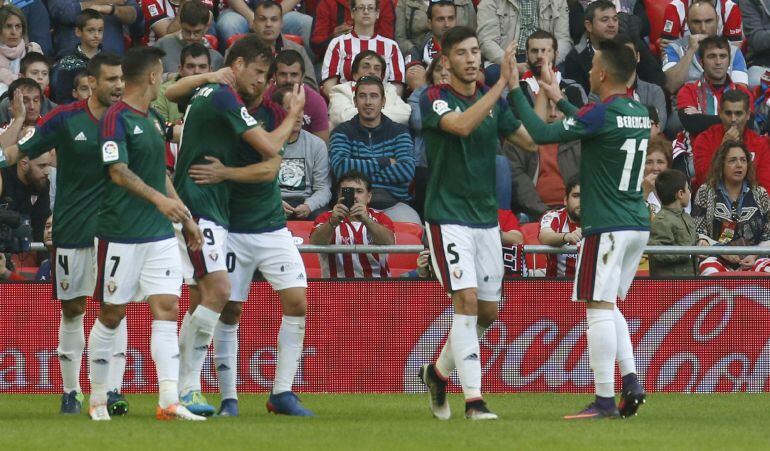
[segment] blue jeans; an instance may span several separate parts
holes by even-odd
[[[310,43],[313,22],[313,18],[311,16],[295,11],[290,11],[283,16],[282,33],[296,35],[302,37],[304,47],[309,57],[314,61],[314,53],[311,48]]]
[[[229,38],[238,34],[248,33],[250,29],[250,25],[244,17],[232,9],[226,9],[221,12],[216,22],[217,34],[219,38],[219,45],[220,49],[223,53],[227,47],[227,42]]]
[[[510,210],[512,201],[512,184],[513,184],[510,164],[507,158],[502,155],[497,155],[495,161],[496,183],[496,194],[498,202],[498,208],[506,210]]]

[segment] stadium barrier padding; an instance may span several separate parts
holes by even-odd
[[[647,391],[698,392],[766,391],[770,372],[770,278],[700,279],[667,280],[637,279],[621,308],[627,318],[636,351],[637,367]],[[451,317],[450,301],[437,282],[412,280],[358,281],[311,281],[305,347],[294,389],[300,392],[415,392],[424,390],[416,375],[420,365],[435,358],[448,333]],[[592,376],[588,366],[583,305],[569,301],[573,282],[564,280],[520,279],[504,282],[504,299],[499,318],[482,340],[483,388],[484,392],[592,392]],[[20,283],[0,285],[0,393],[59,393],[61,385],[56,350],[59,319],[59,301],[52,301],[50,284]],[[280,321],[279,300],[266,283],[253,283],[240,328],[239,391],[262,392],[270,388],[276,361],[276,337]],[[156,392],[157,385],[149,348],[151,318],[147,304],[135,303],[128,307],[129,352],[124,392]],[[216,391],[216,375],[209,355],[203,371],[203,391]],[[99,306],[89,299],[85,324],[89,331]],[[83,359],[82,384],[87,392],[87,359]],[[186,290],[179,307],[182,314],[187,304]],[[459,391],[457,377],[453,375],[452,391]]]

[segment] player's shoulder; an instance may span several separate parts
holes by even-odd
[[[87,100],[83,100],[79,101],[60,105],[47,113],[42,119],[41,124],[45,124],[55,120],[65,120],[77,115],[88,111],[87,104]]]
[[[453,96],[449,85],[435,85],[427,88],[420,98],[420,105],[422,109],[431,109],[441,116],[451,110],[451,104],[453,104]]]

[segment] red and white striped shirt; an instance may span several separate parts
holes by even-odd
[[[386,254],[361,254],[318,254],[323,278],[382,278],[391,277]],[[359,222],[352,222],[348,219],[344,219],[335,229],[329,244],[346,245],[365,245],[374,244],[371,235],[363,224]],[[376,222],[394,232],[394,226],[392,220],[382,212],[369,208],[368,211],[371,218]],[[320,215],[315,221],[314,230],[328,222],[331,216],[331,210]]]
[[[322,72],[322,79],[326,80],[333,77],[339,77],[340,83],[352,80],[352,61],[362,51],[371,50],[382,56],[386,62],[384,81],[404,83],[405,79],[404,59],[398,46],[394,40],[378,35],[368,38],[359,38],[354,32],[335,37],[329,44],[323,61]]]
[[[743,40],[742,23],[742,19],[740,10],[737,4],[731,0],[718,0],[714,2],[717,15],[718,34],[722,35],[737,45]],[[661,36],[665,38],[676,39],[689,34],[686,18],[687,11],[693,2],[692,0],[674,0],[664,9],[664,21]]]
[[[577,254],[549,254],[547,260],[546,277],[574,277],[577,258]],[[550,229],[558,233],[569,233],[575,231],[581,224],[571,221],[565,207],[561,209],[547,212],[541,219],[540,224],[540,229]]]

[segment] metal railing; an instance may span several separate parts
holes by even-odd
[[[761,255],[770,254],[770,248],[755,246],[710,246],[706,247],[694,246],[646,246],[645,253],[649,255],[659,254],[668,255]],[[386,254],[397,253],[403,254],[418,253],[425,248],[420,245],[298,245],[298,249],[302,253],[330,254],[337,253],[382,253]],[[577,253],[577,246],[554,247],[545,245],[524,245],[524,253],[539,254],[572,254]],[[31,251],[46,251],[44,243],[36,242],[31,244]]]

